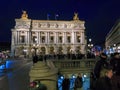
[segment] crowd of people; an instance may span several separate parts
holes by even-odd
[[[41,54],[39,55],[34,55],[32,61],[33,59],[33,63],[36,63],[37,61],[41,61],[45,60],[43,61],[50,60],[66,60],[64,59],[71,60],[79,60],[85,57],[84,56],[83,54],[48,54],[50,55],[45,54]]]
[[[112,54],[111,58],[109,60],[107,59],[107,55],[105,53],[101,53],[100,56],[100,60],[97,61],[94,68],[93,72],[91,72],[91,79],[90,86],[91,90],[120,90],[120,54],[116,52],[117,53]]]
[[[72,77],[70,79],[66,74],[63,78],[63,76],[58,79],[58,87],[57,85],[58,89],[59,90],[84,90],[82,89],[83,85],[83,79],[81,73],[78,73],[78,75],[76,78],[75,75],[72,75]]]

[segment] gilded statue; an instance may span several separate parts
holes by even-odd
[[[73,21],[74,20],[79,20],[78,13],[74,13]]]
[[[28,19],[28,15],[26,11],[21,11],[24,13],[21,15],[21,19]]]

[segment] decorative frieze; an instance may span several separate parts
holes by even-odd
[[[63,21],[62,23],[62,21],[56,22],[51,21],[47,22],[49,21],[43,21],[45,22],[38,20],[39,21],[35,20],[35,22],[33,19],[32,24],[32,28],[35,29],[84,29],[84,23],[81,23],[77,22],[79,23],[75,22],[76,23],[69,21],[69,24],[67,20],[67,22]]]
[[[16,19],[16,23],[15,28],[18,29],[24,28],[25,29],[29,29],[31,24],[31,20],[28,20]]]

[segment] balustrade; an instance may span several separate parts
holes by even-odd
[[[61,71],[62,70],[67,70],[65,69],[70,70],[73,71],[71,70],[76,70],[88,72],[91,72],[93,69],[97,60],[93,59],[82,59],[80,60],[52,60],[55,66]]]

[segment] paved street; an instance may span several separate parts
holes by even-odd
[[[32,62],[28,62],[24,64],[20,65],[20,62],[19,64],[14,62],[15,63],[9,62],[12,64],[8,66],[11,67],[16,67],[16,65],[20,66],[16,68],[17,69],[6,71],[2,76],[1,74],[0,81],[0,90],[30,90],[28,89],[29,85],[29,72],[31,65],[32,67]]]

